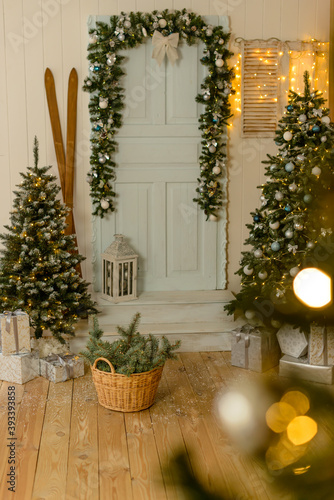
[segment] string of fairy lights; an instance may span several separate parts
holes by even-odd
[[[268,80],[273,77],[270,67],[268,59],[263,56],[263,48],[268,48],[265,52],[268,57],[273,57],[277,49],[277,66],[278,74],[276,78],[279,85],[279,95],[274,97],[268,98],[273,102],[281,101],[284,108],[287,101],[287,97],[290,89],[296,92],[302,91],[303,87],[303,75],[306,69],[309,73],[312,90],[317,89],[321,90],[325,99],[328,97],[328,65],[329,43],[315,40],[298,42],[283,42],[277,39],[270,39],[268,40],[258,40],[258,48],[254,44],[253,54],[256,58],[259,68],[263,70],[263,67],[269,66],[267,73]],[[233,66],[235,77],[234,83],[235,93],[231,103],[234,114],[237,115],[242,112],[242,84],[246,71],[243,64],[244,61],[241,49],[235,55],[236,61]],[[269,85],[263,81],[258,83],[259,95],[259,99],[268,99],[265,88]],[[235,40],[235,45],[241,48],[246,40],[239,38]],[[258,76],[256,72],[252,75],[256,78]]]

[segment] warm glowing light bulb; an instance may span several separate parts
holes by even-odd
[[[242,394],[238,392],[234,391],[230,391],[221,397],[218,403],[218,409],[219,415],[223,423],[227,426],[229,430],[233,430],[242,429],[248,426],[253,420],[253,413],[251,405],[249,400]]]
[[[316,268],[305,268],[296,275],[293,284],[293,290],[298,299],[310,307],[319,308],[326,306],[332,301],[331,278],[324,272]]]

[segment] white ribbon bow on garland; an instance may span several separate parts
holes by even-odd
[[[169,35],[165,37],[159,31],[155,30],[152,39],[152,43],[154,47],[152,57],[157,60],[159,66],[160,66],[166,54],[167,54],[168,59],[173,66],[178,57],[177,47],[179,42],[179,33],[174,33]]]

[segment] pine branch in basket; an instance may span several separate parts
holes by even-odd
[[[103,332],[99,327],[97,317],[94,317],[93,329],[90,332],[90,336],[86,346],[86,350],[79,353],[83,356],[93,365],[94,361],[99,357],[103,357],[109,360],[115,368],[116,373],[123,374],[129,376],[134,373],[139,373],[146,372],[158,367],[163,366],[167,359],[175,359],[175,355],[174,351],[180,347],[182,341],[178,340],[172,345],[164,335],[160,342],[153,334],[145,335],[140,334],[137,330],[141,314],[137,313],[133,318],[130,324],[127,328],[121,327],[117,327],[118,332],[121,336],[121,339],[111,342],[101,340]],[[98,361],[97,368],[102,371],[110,372],[110,367],[106,362]]]

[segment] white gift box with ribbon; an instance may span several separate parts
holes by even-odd
[[[15,355],[7,356],[0,354],[0,380],[1,380],[13,383],[23,384],[39,376],[39,359],[38,352],[34,352]]]
[[[264,328],[258,328],[247,324],[232,331],[231,362],[232,365],[258,372],[263,372],[279,364],[280,351],[275,332]]]
[[[31,352],[30,335],[30,326],[29,315],[20,310],[13,311],[15,312],[7,311],[0,315],[0,339],[1,353],[4,355],[20,354],[24,353]]]

